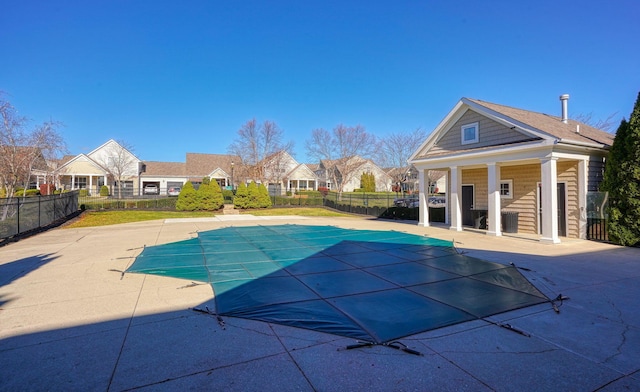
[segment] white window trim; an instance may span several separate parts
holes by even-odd
[[[501,180],[500,183],[500,195],[501,199],[512,199],[513,197],[513,180],[509,179],[510,180]],[[509,188],[509,193],[506,195],[502,195],[502,184],[508,184]]]
[[[461,126],[461,143],[462,145],[478,143],[479,141],[479,124],[480,123],[476,122],[474,123],[466,124]],[[471,140],[465,140],[465,129],[469,129],[467,128],[475,128],[475,138]]]

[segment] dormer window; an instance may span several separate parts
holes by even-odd
[[[469,144],[478,143],[479,139],[479,122],[468,124],[461,126],[461,145]]]

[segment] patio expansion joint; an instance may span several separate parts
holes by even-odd
[[[280,337],[273,327],[273,325],[269,322],[269,327],[286,353],[289,358],[296,367],[307,383],[312,390],[315,390],[311,381],[300,365],[293,356]]]
[[[134,305],[130,316],[128,322],[124,336],[122,340],[122,343],[118,352],[118,355],[113,368],[107,387],[107,391],[110,390],[118,368],[124,349],[126,343],[135,318],[137,309],[147,277],[148,276],[144,275],[142,282],[138,291],[138,295],[136,299],[135,305]]]

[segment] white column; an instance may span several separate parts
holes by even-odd
[[[495,163],[487,163],[488,175],[488,229],[487,234],[494,236],[501,236],[501,216],[500,209],[501,205],[500,190],[500,167]]]
[[[429,221],[428,198],[428,185],[430,184],[425,184],[425,169],[419,170],[419,219],[418,226],[428,227],[430,226]]]
[[[558,234],[558,219],[557,180],[557,158],[546,158],[541,160],[541,178],[542,220],[541,224],[542,232],[541,242],[554,244],[560,242]]]
[[[460,167],[454,166],[450,168],[451,179],[450,184],[450,211],[451,217],[450,230],[457,231],[462,231],[462,222],[461,199],[462,174]]]
[[[90,174],[89,177],[89,191],[91,195],[93,192],[93,175]]]
[[[75,189],[75,174],[72,174],[71,179],[71,190]]]
[[[588,181],[588,160],[580,160],[578,163],[578,196],[577,194],[579,211],[579,238],[586,239],[587,235],[587,203]]]

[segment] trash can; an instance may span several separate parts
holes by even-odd
[[[474,221],[474,228],[479,229],[487,229],[486,221],[487,219],[487,210],[472,210],[472,213]]]
[[[518,233],[518,217],[519,213],[517,212],[503,211],[501,214],[501,218],[502,228],[503,232],[508,233]]]

